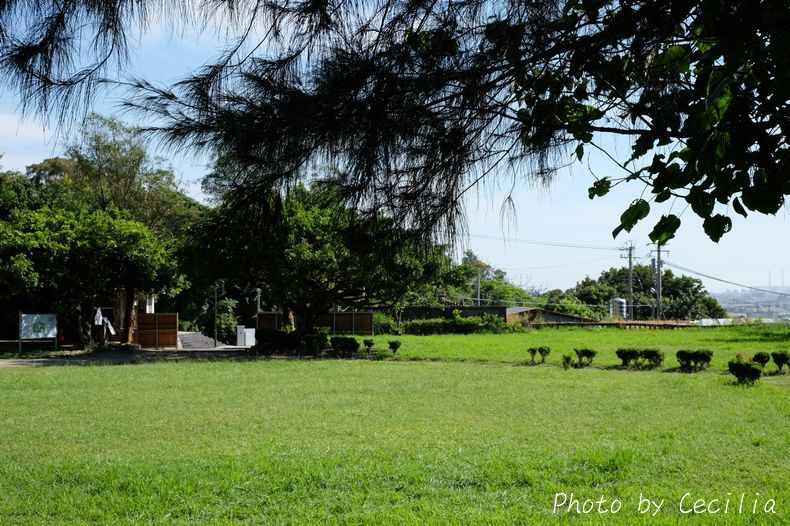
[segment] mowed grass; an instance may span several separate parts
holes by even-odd
[[[508,363],[309,360],[271,360],[243,362],[196,362],[109,366],[0,369],[0,524],[289,524],[293,523],[442,524],[520,523],[525,524],[779,524],[788,521],[790,457],[790,390],[772,381],[750,388],[736,387],[722,371],[688,374],[590,369],[565,371],[556,366],[518,367]],[[554,493],[572,493],[580,499],[620,498],[623,508],[615,515],[553,513]],[[696,499],[732,499],[735,510],[742,492],[747,494],[744,512],[691,517],[678,511],[678,502],[687,491]],[[640,494],[653,500],[667,499],[655,517],[637,514]],[[755,497],[760,511],[768,498],[776,499],[775,514],[750,513]],[[420,352],[411,346],[444,338],[404,339],[403,354]]]
[[[656,348],[665,352],[665,368],[670,369],[679,366],[674,354],[681,349],[708,349],[714,352],[712,367],[718,369],[726,369],[727,362],[741,352],[747,359],[756,352],[790,351],[790,324],[765,325],[700,328],[694,327],[674,329],[641,329],[627,330],[607,327],[575,328],[568,327],[536,329],[522,333],[498,335],[485,334],[465,335],[418,336],[405,335],[399,336],[381,335],[374,338],[378,347],[386,349],[388,340],[399,339],[403,344],[397,355],[402,359],[418,360],[487,361],[517,363],[529,360],[528,347],[549,346],[553,351],[546,362],[559,365],[563,354],[571,354],[575,360],[574,348],[591,348],[599,352],[592,364],[605,367],[621,364],[615,353],[618,348]],[[766,372],[774,372],[776,368],[772,361],[766,368]]]

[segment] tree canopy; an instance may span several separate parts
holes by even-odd
[[[337,194],[331,181],[311,187],[296,186],[280,198],[277,205],[282,211],[275,223],[268,215],[240,214],[222,204],[207,214],[193,240],[193,249],[201,268],[197,273],[227,277],[239,282],[262,288],[264,302],[294,313],[300,329],[310,330],[318,317],[335,305],[345,308],[369,308],[379,306],[392,306],[401,301],[408,291],[434,279],[442,266],[449,264],[449,259],[436,247],[416,245],[413,238],[392,228],[385,216],[374,219],[356,217],[352,210],[339,203]]]
[[[732,228],[731,214],[777,213],[789,192],[787,133],[790,128],[790,52],[786,45],[790,16],[785,0],[653,0],[419,1],[371,0],[364,2],[207,0],[195,11],[183,0],[9,1],[0,10],[0,67],[5,74],[5,86],[20,90],[24,102],[45,111],[53,104],[90,94],[111,64],[123,59],[129,35],[158,15],[204,25],[210,19],[226,19],[236,40],[218,58],[173,87],[134,82],[130,105],[161,121],[150,128],[167,142],[219,150],[243,167],[228,201],[267,203],[267,196],[300,179],[311,162],[331,159],[340,169],[347,204],[373,215],[385,210],[398,224],[436,236],[450,237],[463,222],[462,197],[468,189],[490,176],[548,180],[571,152],[581,161],[592,148],[611,158],[620,175],[601,175],[589,189],[590,198],[602,196],[619,183],[633,181],[650,189],[626,208],[612,234],[629,230],[660,202],[676,200],[704,219],[704,231],[715,241]],[[649,236],[664,244],[680,227],[680,214],[665,213]],[[607,142],[610,135],[630,139],[630,152],[620,155]]]

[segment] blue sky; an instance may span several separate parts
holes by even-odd
[[[609,195],[590,201],[586,191],[594,179],[592,174],[618,176],[611,164],[600,155],[588,152],[583,163],[577,163],[559,172],[550,187],[534,187],[522,181],[517,183],[512,194],[516,214],[507,214],[503,222],[500,212],[503,201],[511,191],[510,178],[491,179],[467,196],[468,230],[471,236],[460,241],[459,249],[473,249],[481,258],[506,271],[514,283],[537,288],[567,288],[586,275],[596,276],[604,269],[626,263],[617,251],[556,247],[525,243],[518,240],[536,240],[610,247],[619,247],[633,240],[637,260],[648,264],[650,256],[648,233],[662,212],[682,213],[683,226],[668,248],[667,260],[711,275],[754,286],[767,286],[770,272],[773,286],[781,284],[783,269],[788,271],[786,284],[790,285],[790,246],[787,242],[790,224],[787,207],[776,216],[751,215],[747,220],[733,213],[734,229],[717,244],[707,238],[698,219],[680,203],[666,202],[631,232],[612,238],[611,231],[618,224],[620,213],[644,191],[640,183],[630,183],[614,189]],[[189,31],[174,35],[155,25],[135,44],[128,74],[162,82],[174,81],[211,58],[226,43],[215,34]],[[23,170],[26,165],[62,153],[64,138],[70,130],[45,129],[35,120],[20,121],[17,111],[17,99],[11,93],[3,93],[0,102],[0,148],[2,168]],[[207,171],[205,158],[184,152],[163,152],[175,170],[188,194],[200,199],[200,179]],[[96,101],[95,111],[109,115],[118,113],[119,93],[108,93]],[[607,146],[616,157],[627,157],[628,143],[608,141]],[[702,279],[709,290],[720,291],[736,288],[713,280]],[[134,122],[134,115],[125,115],[125,120]]]

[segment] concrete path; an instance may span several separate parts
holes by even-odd
[[[75,354],[63,356],[40,358],[30,358],[0,359],[0,367],[81,365],[107,365],[130,364],[161,361],[204,360],[244,360],[254,358],[244,349],[228,347],[214,349],[196,350],[141,350],[137,351],[117,350]]]

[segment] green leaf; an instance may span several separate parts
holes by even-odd
[[[664,245],[666,242],[675,237],[676,232],[680,226],[681,222],[679,218],[673,214],[672,214],[662,216],[660,220],[658,221],[649,235],[649,238],[654,242],[660,245]]]
[[[703,228],[705,232],[714,242],[718,242],[724,234],[730,231],[732,227],[732,222],[730,218],[720,214],[715,215],[705,219],[703,223]]]
[[[621,226],[629,233],[639,220],[646,218],[649,213],[650,207],[648,202],[643,199],[636,199],[621,216]]]
[[[583,143],[580,143],[576,148],[575,152],[578,160],[581,161],[583,158],[584,152],[584,148]]]
[[[665,189],[659,192],[658,192],[655,198],[655,202],[657,203],[661,203],[667,201],[672,195],[670,190],[669,189]]]
[[[744,217],[747,217],[748,214],[738,198],[733,199],[733,208],[735,212]]]
[[[705,191],[698,189],[694,189],[686,196],[685,200],[690,204],[693,211],[699,216],[704,218],[709,217],[713,210],[715,203],[714,197]]]
[[[611,180],[607,177],[597,180],[588,190],[588,196],[591,200],[595,197],[601,197],[605,195],[610,191],[611,187]]]

